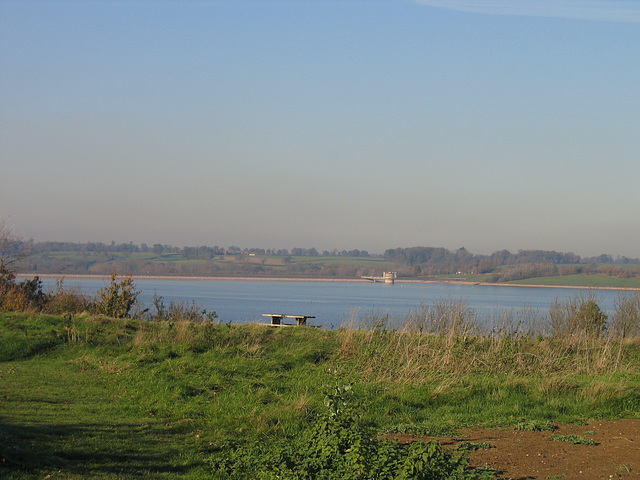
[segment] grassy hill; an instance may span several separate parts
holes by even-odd
[[[406,478],[493,478],[493,473],[467,469],[457,455],[435,444],[405,446],[377,439],[389,431],[442,435],[470,425],[514,425],[519,422],[578,422],[588,418],[637,418],[640,414],[640,340],[573,335],[543,337],[536,335],[518,337],[506,332],[483,336],[453,323],[439,332],[429,330],[416,319],[409,319],[402,331],[387,331],[384,318],[372,319],[371,329],[326,331],[307,328],[271,328],[259,325],[229,325],[206,322],[153,322],[95,316],[61,316],[7,313],[0,315],[0,477],[11,478],[277,478],[350,478],[345,472],[361,472],[361,478],[392,478],[390,472],[418,472]]]
[[[55,251],[44,254],[38,254],[26,259],[21,268],[23,273],[82,274],[108,275],[114,271],[123,274],[146,275],[219,276],[309,277],[357,278],[362,275],[378,274],[393,267],[392,263],[386,262],[380,257],[315,256],[303,256],[251,255],[247,254],[229,255],[219,255],[204,259],[187,258],[183,253],[166,253],[157,255],[152,252],[93,252]]]
[[[488,273],[472,273],[481,267],[465,268],[443,261],[431,267],[408,264],[378,256],[318,255],[297,255],[255,254],[244,252],[233,254],[210,255],[205,258],[194,258],[192,248],[160,253],[149,251],[92,251],[62,250],[40,251],[27,258],[21,266],[21,272],[28,275],[45,274],[69,275],[74,274],[108,275],[112,273],[154,276],[195,276],[214,277],[315,278],[356,279],[362,276],[378,276],[387,271],[396,271],[399,279],[431,281],[461,281],[489,283],[624,288],[640,288],[640,265],[635,263],[621,264],[612,263],[590,264],[509,263],[492,267]],[[520,261],[518,256],[514,254],[514,261]]]

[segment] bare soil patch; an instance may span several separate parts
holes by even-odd
[[[459,437],[420,437],[409,435],[393,435],[402,442],[410,442],[417,439],[438,440],[445,447],[456,447],[464,442],[480,443],[485,442],[491,444],[494,448],[475,450],[470,456],[472,466],[487,466],[498,471],[501,479],[509,480],[556,479],[577,479],[594,480],[617,479],[640,479],[640,420],[620,420],[618,421],[602,421],[581,425],[558,425],[558,430],[541,432],[521,431],[510,428],[488,429],[471,429],[462,431]],[[565,435],[576,435],[596,441],[596,445],[576,445],[567,442],[552,440],[550,434]]]

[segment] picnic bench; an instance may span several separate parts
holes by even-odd
[[[315,316],[305,315],[299,315],[277,314],[262,314],[262,316],[271,317],[271,326],[294,326],[289,324],[284,324],[283,321],[286,318],[291,318],[296,320],[296,326],[307,326],[307,319],[311,318],[315,318]]]

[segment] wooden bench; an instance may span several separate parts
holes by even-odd
[[[307,319],[312,318],[316,318],[315,316],[305,315],[298,315],[276,314],[262,314],[262,316],[271,317],[271,326],[294,326],[292,325],[282,323],[285,318],[292,318],[296,320],[296,326],[307,326]]]

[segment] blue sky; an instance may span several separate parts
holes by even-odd
[[[35,1],[0,0],[0,215],[22,237],[47,240],[153,243],[277,248],[360,249],[379,252],[400,246],[464,247],[476,254],[504,249],[547,249],[593,255],[603,253],[640,257],[640,1],[399,0]]]

